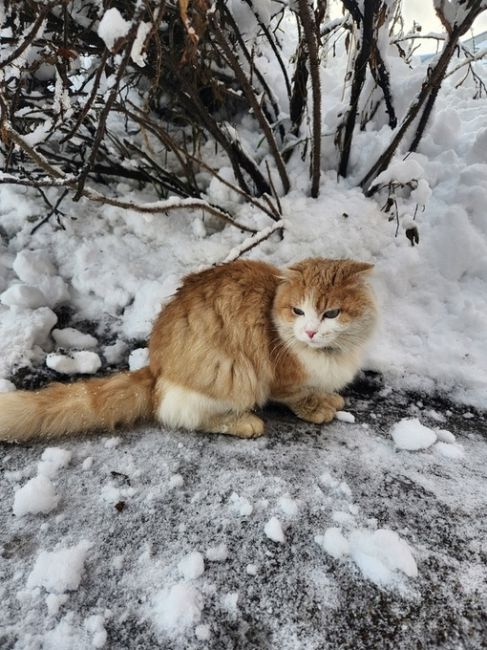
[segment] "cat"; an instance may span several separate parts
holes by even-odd
[[[136,371],[67,384],[54,383],[38,391],[18,391],[0,395],[0,440],[18,442],[33,439],[44,439],[100,429],[112,429],[119,425],[131,426],[142,420],[156,420],[167,427],[227,434],[252,439],[264,434],[264,421],[252,411],[270,401],[284,404],[301,419],[318,424],[330,422],[344,405],[344,399],[336,393],[352,380],[360,367],[365,345],[373,332],[377,311],[367,277],[374,265],[359,261],[310,258],[297,263],[284,270],[260,261],[239,260],[187,276],[175,295],[161,311],[154,325],[149,344],[149,366]]]

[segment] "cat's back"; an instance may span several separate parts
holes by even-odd
[[[182,285],[177,294],[179,300],[187,298],[197,297],[201,294],[219,296],[223,295],[231,297],[233,291],[237,299],[249,298],[254,294],[258,296],[268,295],[273,297],[278,281],[279,269],[265,262],[249,260],[238,260],[233,262],[221,265],[199,272],[188,275],[184,280]]]
[[[201,354],[206,355],[209,349],[225,350],[230,355],[244,352],[252,356],[267,347],[270,335],[272,307],[280,272],[278,268],[260,261],[240,260],[188,275],[174,297],[162,310],[154,326],[150,342],[151,367],[157,372],[165,357],[165,365],[174,363],[190,351],[193,358]]]

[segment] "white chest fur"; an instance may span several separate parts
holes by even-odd
[[[307,374],[306,385],[312,388],[326,392],[331,392],[338,391],[351,381],[360,368],[361,360],[361,355],[357,352],[345,354],[327,353],[304,348],[297,352],[297,356]]]

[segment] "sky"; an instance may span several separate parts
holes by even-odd
[[[433,0],[403,0],[402,4],[405,23],[405,31],[409,31],[412,27],[414,20],[423,27],[423,33],[434,32],[442,32],[444,29],[435,13]],[[473,33],[468,33],[464,38],[469,38],[473,35],[487,30],[487,10],[476,20],[473,26]],[[342,3],[337,0],[333,0],[331,11],[332,18],[341,15],[342,11]],[[421,44],[421,52],[424,53],[436,48],[428,40]]]

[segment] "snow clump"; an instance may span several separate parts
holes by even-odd
[[[406,418],[397,423],[392,428],[391,433],[397,448],[414,451],[428,448],[436,442],[437,436],[435,432],[429,428],[421,424],[417,418]]]
[[[188,581],[200,577],[204,571],[204,559],[202,554],[198,551],[194,551],[183,557],[178,564],[178,568],[184,579]]]
[[[51,478],[55,477],[60,469],[67,467],[72,457],[72,452],[56,447],[50,447],[45,449],[41,457],[41,460],[38,464],[38,474]]]
[[[163,589],[156,594],[153,599],[152,618],[158,630],[166,633],[172,636],[177,636],[182,633],[187,628],[200,623],[203,606],[203,598],[201,594],[193,585],[186,583],[178,583],[167,589]]]
[[[52,329],[52,335],[56,343],[61,347],[71,349],[80,349],[97,347],[97,339],[89,334],[84,333],[74,328],[68,327],[61,329]]]
[[[349,556],[358,567],[364,576],[379,586],[391,586],[396,582],[398,572],[404,573],[407,577],[415,578],[418,574],[417,566],[409,545],[394,531],[387,529],[370,530],[362,529],[356,529],[352,531],[347,539],[340,528],[328,528],[323,535],[316,536],[315,540],[328,554],[337,559]]]
[[[27,588],[44,587],[48,592],[53,593],[62,594],[68,591],[74,591],[78,589],[81,579],[84,566],[88,551],[93,545],[84,539],[75,546],[68,548],[63,548],[56,551],[42,551],[38,556],[27,581]]]
[[[121,38],[125,37],[129,31],[131,24],[123,18],[118,9],[114,8],[109,8],[104,14],[99,24],[97,32],[99,37],[105,42],[107,49],[112,50],[117,41]]]
[[[101,366],[101,359],[95,352],[87,351],[73,352],[70,356],[53,353],[47,355],[46,364],[49,368],[63,374],[93,374],[97,372]]]
[[[273,517],[265,524],[264,531],[267,537],[273,541],[279,543],[285,543],[285,538],[284,533],[281,525],[279,521],[276,517]]]
[[[59,496],[57,496],[53,485],[47,476],[40,475],[29,480],[26,484],[16,491],[14,496],[13,513],[17,516],[23,516],[27,514],[37,514],[41,513],[45,514],[53,510],[58,504],[59,500]]]

